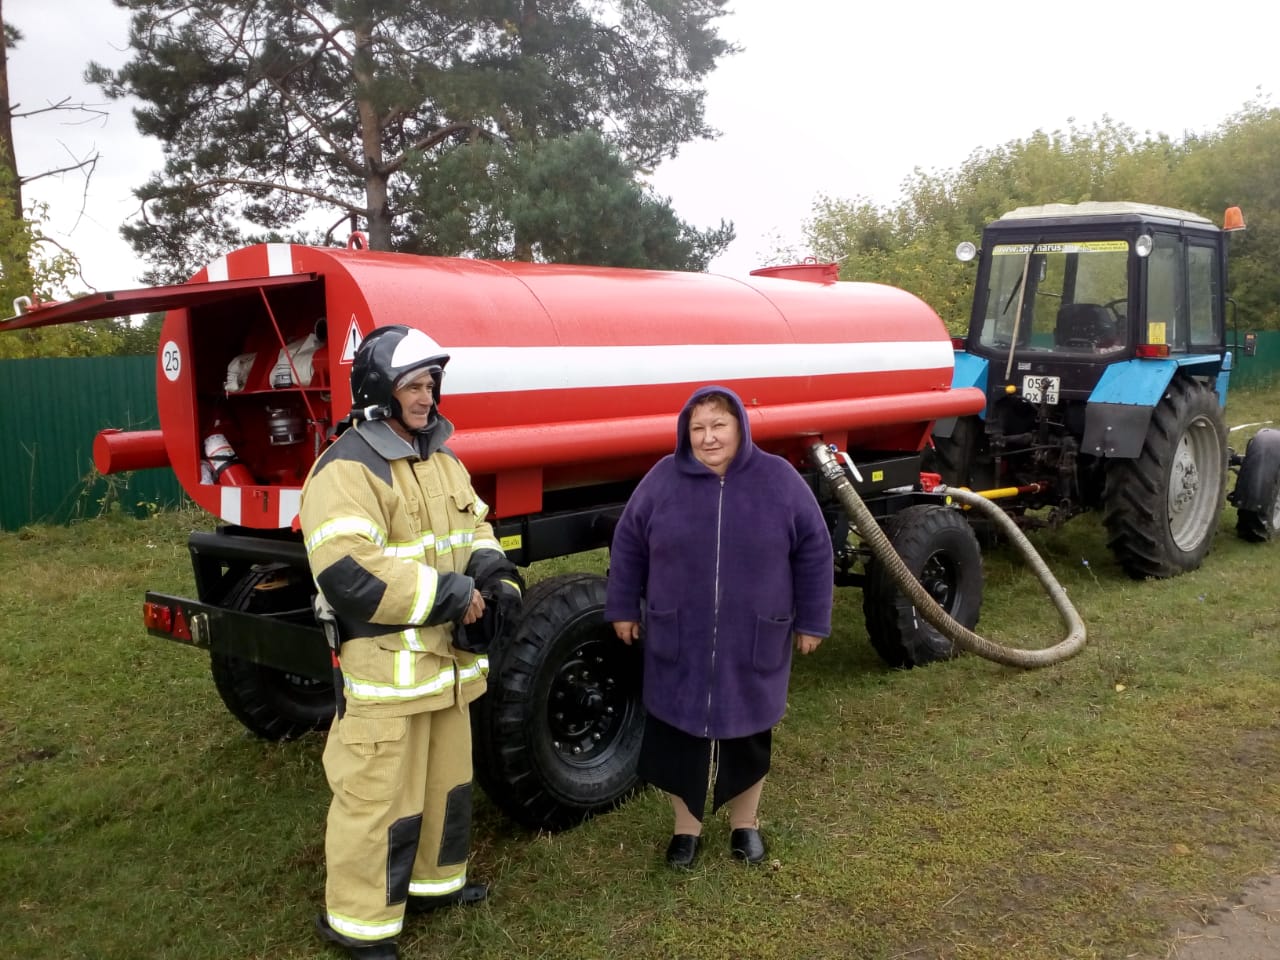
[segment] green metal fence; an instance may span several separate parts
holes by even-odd
[[[1261,331],[1251,335],[1256,338],[1256,350],[1252,356],[1246,354],[1244,349],[1246,338],[1252,334],[1240,333],[1239,338],[1241,349],[1234,351],[1234,366],[1230,383],[1230,390],[1270,387],[1280,375],[1280,331]]]
[[[120,509],[142,516],[149,509],[175,506],[184,500],[182,490],[169,469],[146,470],[105,478],[97,475],[92,463],[92,440],[103,428],[154,429],[158,427],[155,393],[156,360],[150,356],[11,360],[0,360],[0,529],[11,530],[36,522],[62,523],[76,519],[96,516],[118,503]],[[1251,357],[1237,350],[1231,390],[1271,386],[1280,375],[1280,330],[1256,333],[1256,350]]]
[[[149,356],[6,360],[0,361],[0,529],[13,530],[35,522],[59,523],[96,516],[117,502],[123,510],[140,515],[152,507],[171,507],[183,501],[182,490],[169,469],[146,470],[103,478],[92,467],[92,443],[98,431],[105,428],[154,429],[158,427],[155,391],[156,359]]]

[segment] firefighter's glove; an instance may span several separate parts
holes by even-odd
[[[517,567],[499,551],[490,549],[476,551],[471,556],[465,573],[475,580],[476,587],[488,598],[490,595],[499,596],[498,585],[504,583],[509,587],[514,589],[517,596],[523,593],[524,583]]]
[[[476,622],[465,626],[459,622],[455,624],[453,645],[461,650],[472,653],[486,653],[504,631],[513,629],[521,611],[523,587],[523,580],[516,566],[498,551],[486,550],[473,554],[466,573],[472,576],[485,602],[485,612]]]

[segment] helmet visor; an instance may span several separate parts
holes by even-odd
[[[432,364],[421,366],[401,374],[395,381],[393,389],[399,391],[418,380],[425,377],[429,377],[437,388],[441,380],[443,368],[440,364]]]

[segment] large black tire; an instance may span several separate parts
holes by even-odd
[[[213,653],[211,657],[211,671],[218,693],[230,712],[250,731],[261,738],[276,741],[294,739],[314,730],[329,728],[335,708],[334,689],[332,683],[279,670],[236,657]],[[302,572],[279,564],[253,568],[239,580],[224,600],[223,606],[238,611],[277,616],[299,622],[315,622],[311,609],[312,588],[310,578]]]
[[[1261,431],[1249,442],[1238,475],[1235,491],[1230,499],[1237,507],[1237,536],[1246,542],[1261,543],[1274,539],[1280,530],[1280,431],[1268,428]]]
[[[1134,579],[1172,577],[1199,567],[1212,545],[1224,505],[1228,455],[1226,426],[1216,395],[1204,385],[1184,377],[1175,377],[1153,413],[1140,456],[1135,459],[1108,462],[1105,501],[1105,521],[1110,549],[1125,572]]]
[[[908,569],[950,616],[971,630],[977,625],[983,593],[983,570],[981,550],[972,529],[958,510],[939,505],[921,504],[902,510],[884,525],[885,533]],[[955,645],[921,617],[912,603],[901,592],[884,564],[874,557],[868,564],[863,593],[863,610],[870,643],[885,662],[894,667],[908,668],[955,657]]]
[[[1239,509],[1237,513],[1237,536],[1246,542],[1259,543],[1267,542],[1275,538],[1280,528],[1280,473],[1273,478],[1268,505],[1258,510]]]
[[[641,701],[641,659],[638,649],[621,643],[603,618],[605,578],[589,574],[571,574],[542,580],[527,593],[523,613],[515,630],[500,638],[491,653],[488,692],[472,706],[475,777],[496,805],[518,823],[533,829],[562,830],[619,804],[639,786],[635,770],[645,717]]]

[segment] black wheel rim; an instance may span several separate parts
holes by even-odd
[[[596,630],[578,630],[579,635],[552,678],[547,697],[547,722],[553,751],[566,764],[587,767],[604,762],[614,750],[621,734],[628,726],[637,707],[634,658],[632,651],[609,634]]]
[[[943,553],[934,553],[925,563],[918,578],[929,595],[948,613],[952,613],[958,593],[959,585],[958,572],[953,561]]]

